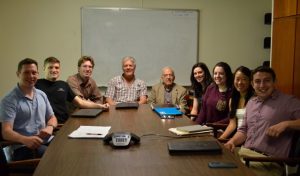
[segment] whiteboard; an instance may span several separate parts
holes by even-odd
[[[121,61],[124,56],[133,56],[136,60],[137,65],[135,74],[137,78],[144,80],[148,86],[152,86],[160,81],[161,69],[166,66],[170,66],[174,69],[176,78],[175,82],[182,85],[190,85],[189,79],[192,66],[198,61],[198,40],[199,10],[145,9],[109,8],[81,7],[82,29],[82,55],[92,56],[95,61],[95,65],[93,73],[93,77],[99,86],[106,86],[110,79],[118,75],[122,75],[122,66]]]

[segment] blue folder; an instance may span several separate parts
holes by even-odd
[[[161,118],[174,118],[174,116],[181,116],[183,113],[176,107],[157,107],[153,109]]]

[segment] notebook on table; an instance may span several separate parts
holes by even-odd
[[[168,150],[170,154],[218,154],[222,153],[222,149],[220,145],[219,145],[217,141],[209,140],[211,141],[177,141],[169,142],[168,145]]]
[[[190,126],[185,126],[177,127],[176,129],[180,131],[191,133],[203,131],[212,131],[213,129],[213,127],[211,127],[204,125],[188,125]]]
[[[116,104],[115,108],[118,109],[137,109],[139,106],[139,104],[135,102],[123,102]]]
[[[103,109],[80,109],[71,114],[72,117],[83,117],[92,118],[96,117],[104,111]]]

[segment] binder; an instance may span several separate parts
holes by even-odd
[[[162,118],[170,119],[171,118],[175,118],[175,116],[181,116],[183,113],[176,107],[157,107],[152,109]]]

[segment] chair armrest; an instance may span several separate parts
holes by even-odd
[[[270,162],[285,163],[289,165],[295,165],[299,163],[300,163],[300,158],[292,158],[276,157],[256,157],[244,156],[243,159],[245,162],[245,164],[248,168],[249,166],[251,161],[256,162]]]
[[[34,168],[39,164],[40,160],[40,158],[35,158],[37,159],[30,159],[18,161],[14,161],[7,164],[7,165],[10,169],[25,168]]]
[[[228,124],[214,123],[208,123],[205,125],[212,127],[217,130],[220,129],[226,130],[225,129],[227,128]]]
[[[17,142],[2,140],[4,141],[0,141],[0,147],[4,147],[12,145],[16,145],[21,144]]]
[[[225,130],[227,128],[228,124],[214,123],[208,123],[205,125],[212,127],[213,127],[213,133],[215,138],[218,138],[219,134],[218,136],[218,130],[220,129]]]
[[[7,165],[6,165],[9,170],[13,172],[11,173],[21,173],[25,174],[23,173],[28,173],[32,174],[38,165],[40,161],[39,157],[38,159],[31,159],[19,161],[15,161],[7,163]]]
[[[226,143],[230,140],[228,139],[224,139],[218,138],[218,141],[221,143]]]

